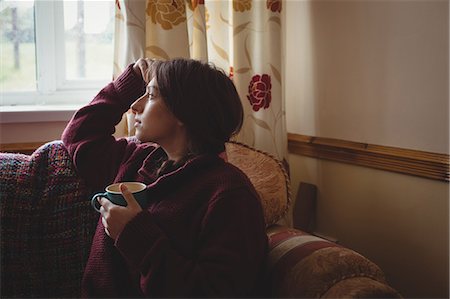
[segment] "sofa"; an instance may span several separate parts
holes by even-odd
[[[30,155],[11,153],[0,153],[1,274],[1,297],[40,297],[51,298],[80,297],[81,278],[99,215],[90,206],[90,197],[99,190],[90,190],[77,174],[62,141],[53,141],[42,146]],[[266,297],[327,298],[401,298],[400,294],[387,284],[382,270],[375,264],[353,250],[299,230],[279,224],[289,210],[291,199],[289,178],[282,163],[270,155],[246,145],[230,141],[226,147],[226,159],[244,171],[253,183],[261,198],[265,216],[270,249],[266,272]]]

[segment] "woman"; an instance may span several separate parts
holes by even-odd
[[[233,83],[224,73],[209,65],[193,60],[178,59],[164,62],[141,59],[128,68],[114,81],[101,90],[90,104],[82,108],[75,114],[63,134],[62,138],[74,161],[77,170],[91,186],[101,191],[111,182],[138,181],[147,184],[150,205],[142,209],[122,184],[122,192],[128,204],[125,208],[115,205],[103,198],[99,200],[101,213],[82,283],[82,297],[240,297],[257,296],[265,266],[267,243],[264,220],[258,196],[248,178],[238,169],[219,157],[225,149],[224,143],[241,128],[243,116],[242,105]],[[122,138],[117,140],[112,136],[115,126],[130,107],[135,115],[136,140]]]

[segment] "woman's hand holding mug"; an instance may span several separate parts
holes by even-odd
[[[91,203],[94,208],[102,215],[102,223],[105,229],[105,233],[110,237],[115,240],[129,221],[142,211],[142,206],[145,207],[148,201],[146,194],[145,184],[134,182],[129,182],[125,183],[118,183],[108,186],[105,193],[99,193],[93,196]]]

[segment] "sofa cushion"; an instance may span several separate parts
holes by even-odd
[[[339,281],[328,290],[321,298],[403,298],[398,292],[388,285],[377,280],[373,279],[369,277],[364,277],[359,276],[355,277],[350,277],[346,279]]]
[[[290,204],[290,185],[288,176],[282,163],[272,156],[264,152],[255,149],[243,144],[235,142],[228,142],[226,145],[226,159],[244,172],[253,184],[261,199],[265,220],[267,226],[274,224],[286,215]]]
[[[363,278],[375,287],[366,289],[364,282],[346,290],[357,292],[357,287],[361,287],[361,292],[365,292],[365,296],[376,297],[382,293],[392,298],[397,298],[398,294],[386,284],[384,275],[379,267],[361,255],[352,250],[343,247],[337,244],[295,229],[278,226],[274,226],[268,229],[269,245],[268,281],[271,286],[271,295],[277,297],[317,298],[335,294],[343,295],[338,297],[353,298],[351,294],[344,294],[347,279]],[[342,289],[336,285],[342,281]]]
[[[85,263],[88,257],[91,241],[99,215],[90,206],[90,198],[92,191],[88,190],[83,181],[79,179],[74,169],[70,158],[62,143],[58,141],[41,146],[30,156],[15,154],[0,153],[0,202],[1,224],[1,292],[4,297],[74,297],[80,296],[80,286]]]

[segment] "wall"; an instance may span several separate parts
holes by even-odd
[[[8,144],[15,143],[42,142],[55,140],[59,140],[67,122],[34,122],[30,123],[12,123],[0,124],[0,143]]]
[[[36,143],[59,140],[67,124],[77,109],[63,107],[61,111],[56,112],[48,109],[44,111],[35,111],[17,112],[7,115],[0,113],[0,144]],[[127,135],[126,118],[124,115],[122,122],[116,126],[116,131],[114,136],[119,137]],[[58,106],[55,106],[51,109],[56,110]]]
[[[286,26],[285,39],[286,51],[285,86],[287,126],[288,132],[443,153],[449,153],[449,56],[449,1],[313,1],[285,1]],[[447,183],[333,162],[314,159],[290,154],[293,192],[296,192],[300,181],[312,183],[318,186],[317,231],[336,238],[343,244],[360,252],[379,264],[386,274],[388,281],[406,297],[448,297],[449,226],[449,187]]]
[[[283,2],[286,17],[285,62],[285,93],[287,105],[287,128],[289,132],[444,153],[448,153],[448,79],[448,1],[288,1]],[[381,266],[387,276],[388,281],[406,297],[448,297],[449,185],[441,182],[294,155],[290,155],[292,186],[295,194],[300,180],[318,185],[318,232],[338,238],[341,243],[362,253]],[[42,123],[0,124],[0,142],[5,143],[31,142],[59,139],[66,122],[40,122]]]

